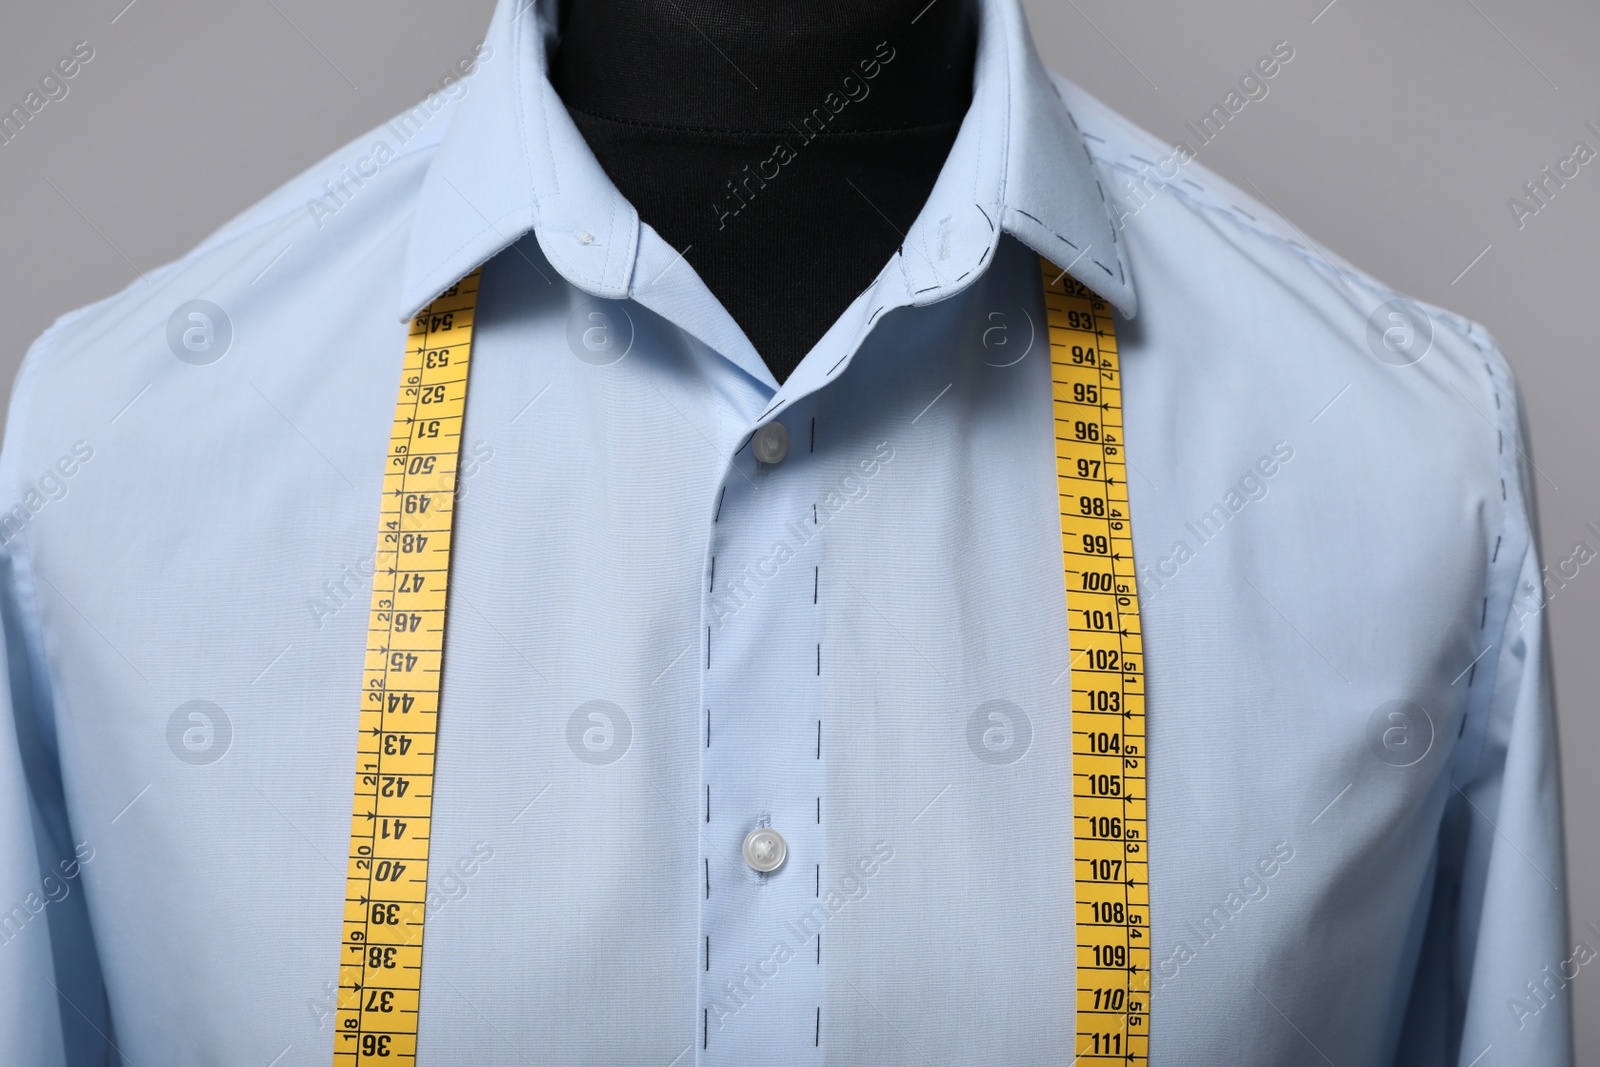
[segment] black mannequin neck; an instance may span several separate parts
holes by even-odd
[[[977,29],[976,0],[669,0],[569,0],[561,14],[562,39],[550,77],[603,168],[649,224],[681,251],[745,331],[780,381],[890,258],[932,187],[970,102]]]

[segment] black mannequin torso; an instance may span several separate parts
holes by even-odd
[[[561,14],[562,38],[550,78],[603,168],[648,224],[680,250],[750,339],[780,382],[888,261],[929,195],[969,104],[977,29],[976,0],[810,0],[568,0]]]

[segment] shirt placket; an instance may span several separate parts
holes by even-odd
[[[822,559],[816,508],[815,423],[802,404],[787,408],[781,420],[754,427],[729,462],[713,511],[703,600],[701,862],[703,875],[700,935],[700,1064],[742,1066],[758,1062],[821,1063],[823,950],[820,902],[824,848],[822,672],[826,668],[819,599]]]

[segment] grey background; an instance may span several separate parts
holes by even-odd
[[[1166,140],[1179,139],[1276,41],[1290,41],[1296,57],[1200,156],[1200,161],[1273,205],[1306,233],[1403,292],[1486,323],[1512,358],[1531,414],[1546,564],[1565,558],[1580,541],[1600,551],[1600,477],[1591,322],[1600,303],[1600,159],[1590,163],[1519,229],[1506,201],[1581,141],[1600,151],[1600,76],[1600,5],[1572,0],[1420,0],[1400,6],[1375,0],[1232,0],[1202,5],[1136,0],[1028,0],[1035,35],[1046,62]],[[0,378],[8,387],[26,347],[60,313],[104,297],[189,249],[211,230],[319,158],[422,97],[484,34],[493,1],[285,0],[225,5],[188,0],[97,0],[23,4],[7,0],[0,21],[0,103],[8,110],[78,41],[90,41],[96,56],[0,155],[0,279],[10,324],[0,337]],[[1550,600],[1563,759],[1574,937],[1600,948],[1582,924],[1600,920],[1600,841],[1586,820],[1600,803],[1600,731],[1591,712],[1600,683],[1600,567],[1586,567]],[[1600,981],[1584,970],[1574,984],[1580,1064],[1600,1063]]]

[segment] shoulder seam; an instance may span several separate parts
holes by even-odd
[[[238,239],[261,231],[276,223],[286,219],[306,207],[305,203],[289,204],[279,211],[235,228],[229,223],[225,223],[184,255],[173,261],[172,265],[182,265],[205,253],[232,243]],[[395,154],[390,162],[395,162],[438,149],[436,141],[405,149]]]
[[[255,209],[249,207],[239,216],[224,223],[179,257],[142,273],[145,280],[156,283],[193,265],[208,256],[266,233],[276,226],[283,225],[307,205],[303,202],[287,204],[281,209],[241,224],[240,219]],[[131,291],[139,279],[134,279],[127,286],[98,300],[64,313],[35,341],[36,345],[78,322],[106,309]],[[391,163],[425,154],[438,148],[437,141],[406,148],[392,158]],[[13,403],[20,390],[21,370],[13,391]]]
[[[1166,189],[1201,209],[1228,219],[1240,228],[1287,248],[1315,267],[1332,272],[1346,282],[1355,284],[1375,295],[1387,299],[1401,299],[1425,308],[1431,318],[1443,323],[1465,338],[1470,339],[1475,323],[1456,312],[1415,298],[1388,286],[1363,272],[1341,265],[1332,254],[1316,245],[1308,245],[1273,231],[1244,209],[1215,197],[1208,188],[1186,177],[1176,181],[1165,180],[1152,173],[1139,171],[1123,161],[1099,153],[1092,158],[1108,167]],[[1188,191],[1183,185],[1193,186],[1201,195]],[[1147,162],[1130,154],[1128,158],[1141,162]]]

